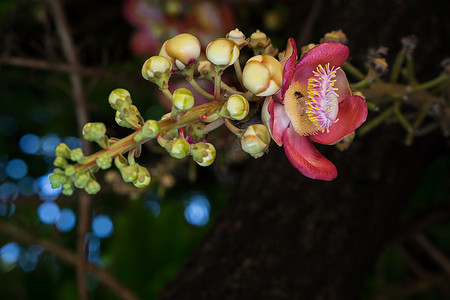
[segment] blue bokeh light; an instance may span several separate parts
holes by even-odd
[[[11,264],[15,263],[19,259],[20,249],[20,248],[17,243],[13,242],[6,244],[2,247],[0,249],[0,257],[3,261],[3,262],[7,264]]]
[[[71,149],[80,148],[82,146],[81,141],[79,138],[71,136],[70,136],[63,138],[63,142]]]
[[[63,232],[67,232],[73,229],[75,225],[76,221],[76,217],[74,212],[70,209],[69,208],[65,208],[60,211],[60,215],[59,218],[56,223],[56,227],[59,231]]]
[[[86,236],[86,240],[88,248],[88,261],[91,263],[97,263],[95,264],[101,263],[100,255],[100,251],[101,241],[99,237],[92,233],[88,233]]]
[[[19,182],[17,183],[19,190],[20,194],[21,194],[25,196],[32,196],[34,193],[34,189],[33,187],[35,179],[31,177],[27,176],[19,180]]]
[[[6,172],[8,176],[14,179],[20,179],[24,177],[27,173],[28,171],[28,167],[26,163],[21,159],[11,159],[7,164],[5,168]]]
[[[7,181],[7,182],[2,183],[0,186],[0,200],[4,201],[5,202],[9,202],[14,201],[17,197],[19,193],[19,189],[17,185],[15,183]]]
[[[43,202],[39,207],[37,211],[38,213],[39,218],[43,223],[48,224],[53,224],[58,221],[58,220],[60,216],[60,209],[58,205],[56,203],[52,202]]]
[[[113,224],[110,218],[106,215],[97,215],[93,220],[92,225],[92,229],[95,235],[100,238],[105,238],[110,236],[113,232]]]
[[[29,133],[21,137],[19,141],[19,146],[22,152],[26,153],[27,154],[36,154],[40,149],[41,143],[40,138],[36,135]]]
[[[210,204],[208,200],[205,195],[199,194],[193,194],[188,201],[187,205],[185,209],[184,214],[186,221],[191,225],[200,227],[205,225],[209,222],[210,214]]]
[[[62,187],[55,189],[51,186],[50,180],[49,177],[50,173],[40,177],[35,180],[34,185],[35,192],[38,194],[40,199],[44,201],[52,201],[58,198],[61,193],[62,189]]]
[[[14,203],[6,203],[0,202],[0,216],[6,217],[10,217],[14,214],[16,207]]]
[[[58,144],[60,144],[61,140],[60,139],[56,134],[51,133],[42,137],[41,141],[42,143],[42,147],[43,153],[44,155],[52,157],[55,156],[55,149]]]

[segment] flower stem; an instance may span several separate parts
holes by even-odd
[[[450,76],[447,74],[442,74],[437,77],[431,80],[421,84],[417,85],[413,87],[409,90],[409,93],[415,93],[420,91],[429,89],[445,81],[450,79]]]
[[[394,112],[398,119],[400,123],[408,133],[413,131],[413,129],[411,125],[401,112],[400,109],[400,102],[401,101],[397,100],[393,103],[394,111]]]
[[[195,80],[195,79],[191,77],[192,78],[187,78],[187,80],[195,90],[201,94],[203,96],[208,99],[214,99],[214,96],[209,93],[202,88]]]
[[[360,80],[364,80],[366,77],[365,75],[350,63],[347,60],[342,66],[343,70],[353,75],[356,79]]]
[[[405,50],[403,49],[401,49],[398,53],[396,57],[395,61],[392,68],[390,80],[391,83],[395,83],[398,81],[398,77],[405,58]]]
[[[366,123],[358,130],[358,135],[362,136],[366,134],[370,131],[375,128],[379,125],[386,119],[394,113],[394,106],[391,106],[382,113],[370,121]]]

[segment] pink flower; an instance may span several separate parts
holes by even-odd
[[[352,95],[345,73],[339,68],[347,59],[349,52],[348,48],[344,44],[329,42],[320,44],[308,51],[298,62],[296,45],[292,37],[288,42],[286,52],[280,63],[284,66],[283,75],[283,84],[280,92],[273,97],[267,97],[263,107],[263,120],[270,129],[274,141],[280,146],[284,145],[285,152],[291,164],[304,175],[314,179],[331,180],[337,177],[337,168],[315,148],[312,141],[323,144],[333,144],[350,134],[366,120],[367,114],[367,108],[364,98]]]

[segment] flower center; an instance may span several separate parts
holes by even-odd
[[[334,86],[336,76],[336,72],[339,68],[330,67],[327,63],[324,69],[320,64],[314,72],[314,77],[309,78],[307,90],[308,94],[308,98],[306,101],[306,112],[309,118],[321,132],[328,132],[332,124],[337,122],[338,104],[338,95]]]
[[[313,73],[315,75],[309,78],[307,86],[303,85],[298,82],[293,82],[286,92],[284,100],[284,109],[290,120],[293,127],[298,134],[306,136],[318,133],[318,131],[325,132],[329,132],[330,126],[338,121],[336,118],[338,111],[338,95],[334,86],[337,68],[330,68],[328,63],[324,68],[320,64]]]

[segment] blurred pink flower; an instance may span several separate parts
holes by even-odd
[[[339,68],[347,59],[349,52],[348,48],[343,44],[330,42],[320,44],[308,51],[301,59],[297,61],[297,51],[295,41],[291,38],[288,42],[285,54],[281,61],[284,67],[283,76],[283,83],[281,91],[273,97],[267,97],[263,109],[263,118],[271,131],[272,137],[279,146],[284,145],[285,152],[291,164],[304,175],[314,179],[331,180],[337,177],[337,168],[315,148],[311,141],[323,144],[333,144],[350,134],[366,120],[367,114],[367,108],[364,98],[352,95],[345,73]]]
[[[203,45],[208,44],[214,38],[225,36],[235,26],[234,15],[231,8],[227,2],[218,3],[207,1],[172,1],[174,7],[170,8],[161,6],[157,1],[147,0],[125,0],[123,10],[125,18],[130,24],[136,28],[136,32],[132,36],[130,40],[130,49],[134,54],[143,55],[155,55],[164,41],[180,33],[188,32],[198,38]]]

